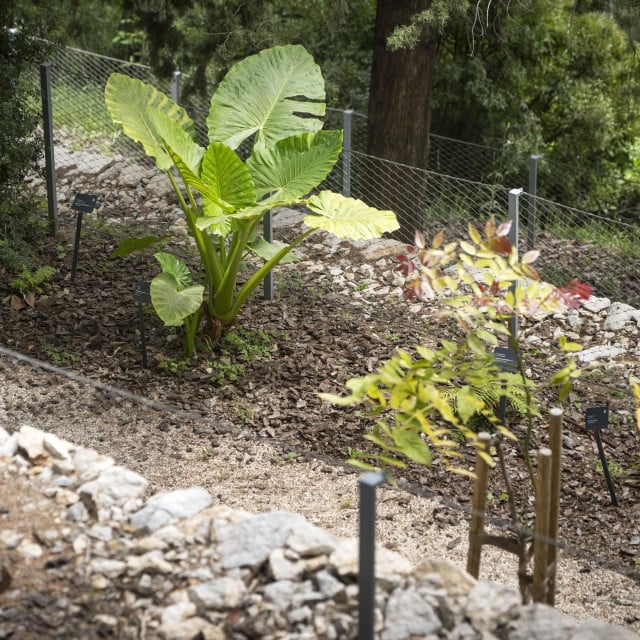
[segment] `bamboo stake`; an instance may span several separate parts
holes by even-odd
[[[559,408],[550,409],[549,429],[549,446],[552,452],[549,521],[548,537],[554,540],[558,539],[558,526],[560,495],[562,443],[562,419],[563,411]],[[549,544],[547,554],[547,567],[548,585],[545,603],[554,607],[555,601],[556,573],[557,565],[557,546]]]
[[[545,601],[547,585],[547,557],[548,543],[541,538],[548,536],[549,526],[549,518],[551,475],[551,463],[552,451],[546,447],[538,450],[537,465],[536,511],[534,545],[534,565],[532,589],[532,598],[534,602],[541,602]]]
[[[486,507],[486,499],[488,480],[488,472],[489,466],[484,458],[480,454],[480,450],[489,454],[489,445],[492,437],[486,432],[478,433],[478,440],[481,442],[476,455],[476,467],[475,469],[476,479],[473,498],[473,510],[469,532],[469,546],[466,571],[474,577],[478,579],[479,574],[482,544],[480,539],[484,526],[484,515]]]

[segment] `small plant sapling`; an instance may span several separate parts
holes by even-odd
[[[520,348],[509,321],[513,316],[530,317],[553,314],[577,307],[592,292],[588,285],[575,281],[563,289],[541,281],[532,264],[538,256],[538,251],[527,252],[520,258],[507,239],[511,223],[497,225],[490,219],[485,226],[484,238],[473,226],[469,225],[469,240],[445,244],[442,231],[428,246],[422,233],[416,233],[415,246],[408,246],[406,254],[399,256],[399,270],[407,279],[405,296],[414,300],[442,299],[440,316],[454,319],[464,338],[457,340],[441,339],[437,348],[416,346],[416,358],[401,349],[373,374],[347,381],[348,396],[322,394],[323,398],[337,404],[352,405],[365,402],[378,420],[372,432],[364,436],[382,451],[367,458],[361,453],[351,459],[352,464],[365,468],[392,466],[403,467],[405,458],[426,466],[431,464],[434,450],[448,468],[457,473],[473,475],[455,463],[461,457],[460,442],[479,444],[473,425],[479,414],[504,437],[516,439],[511,430],[499,422],[495,409],[499,398],[503,397],[527,417],[527,428],[522,450],[533,478],[529,450],[534,417],[539,415],[536,400],[538,388],[524,372]],[[560,400],[564,398],[580,372],[573,360],[569,360],[546,384],[560,387]],[[498,365],[492,350],[501,344],[510,346],[516,355],[517,372],[503,371]],[[558,347],[565,352],[577,351],[580,347],[561,336]],[[495,461],[480,448],[479,452],[492,467]]]
[[[168,254],[157,255],[162,272],[151,281],[151,302],[166,326],[184,326],[184,351],[189,357],[195,350],[199,333],[204,342],[216,342],[228,326],[232,324],[250,295],[277,264],[292,258],[291,251],[318,228],[342,238],[370,239],[399,228],[393,212],[376,210],[357,200],[326,190],[313,194],[334,166],[342,149],[342,131],[322,130],[326,91],[320,70],[304,47],[289,45],[270,48],[235,64],[213,94],[208,119],[208,147],[198,145],[195,126],[184,109],[150,85],[119,73],[111,74],[104,91],[107,110],[126,135],[143,145],[145,152],[156,159],[157,167],[167,173],[186,219],[188,230],[199,252],[200,265],[195,278],[185,263]],[[258,236],[258,227],[266,213],[281,206],[305,205],[311,212],[303,219],[308,228],[289,244],[270,243]],[[241,285],[237,280],[240,268],[250,252],[264,261]],[[249,157],[244,162],[237,151],[250,145]],[[149,238],[140,238],[139,246],[147,246]],[[129,240],[128,249],[134,249],[137,242]]]
[[[399,258],[399,269],[408,279],[405,293],[410,300],[441,299],[440,315],[454,320],[463,337],[457,340],[441,339],[437,348],[417,346],[415,357],[401,350],[371,375],[347,381],[349,396],[321,395],[324,399],[343,405],[366,403],[377,422],[372,432],[365,435],[382,453],[357,452],[349,459],[353,465],[364,468],[396,466],[404,468],[406,459],[429,466],[435,451],[449,470],[461,474],[474,475],[456,462],[461,457],[460,444],[468,441],[477,447],[477,452],[491,467],[496,464],[472,426],[479,416],[496,429],[494,444],[504,482],[515,539],[489,536],[486,542],[515,552],[519,559],[518,577],[523,601],[528,602],[531,576],[527,572],[529,557],[527,536],[522,532],[503,446],[504,438],[517,439],[513,432],[496,417],[496,406],[500,396],[513,404],[526,416],[527,426],[522,449],[534,491],[535,483],[529,452],[534,416],[540,416],[535,399],[539,388],[526,374],[512,320],[513,316],[528,317],[558,313],[577,306],[592,293],[588,285],[575,281],[563,289],[541,281],[532,265],[539,252],[527,252],[519,259],[516,248],[508,242],[509,222],[498,226],[490,219],[485,226],[484,238],[473,226],[469,225],[469,240],[445,244],[442,232],[427,246],[424,236],[417,232],[415,245]],[[581,374],[573,360],[569,360],[546,384],[559,386],[561,400],[569,393],[571,381]],[[504,371],[495,360],[494,349],[502,343],[512,348],[516,362],[515,371]],[[559,348],[567,352],[576,351],[581,347],[560,337]]]
[[[56,269],[50,266],[39,266],[35,272],[31,272],[27,267],[23,267],[21,273],[10,281],[10,286],[21,294],[21,298],[15,295],[11,296],[11,304],[12,308],[18,310],[24,308],[24,302],[31,307],[34,307],[37,295],[42,294],[51,279],[56,274]]]

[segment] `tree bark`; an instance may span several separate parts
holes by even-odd
[[[398,25],[408,24],[413,15],[429,8],[432,0],[378,0],[375,25],[373,58],[368,113],[368,132],[367,149],[368,155],[418,168],[425,169],[428,162],[433,72],[438,44],[438,33],[430,27],[424,27],[419,43],[414,47],[391,51],[386,46],[387,38]],[[414,230],[422,228],[426,177],[415,172],[409,177],[395,176],[384,179],[394,168],[387,163],[369,161],[367,173],[371,194],[368,198],[374,206],[392,209],[398,216],[401,227],[398,235],[406,240],[413,238]]]

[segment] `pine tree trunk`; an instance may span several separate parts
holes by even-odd
[[[389,51],[386,46],[387,38],[396,26],[409,23],[412,15],[428,8],[432,0],[378,0],[368,114],[368,130],[367,151],[369,155],[418,168],[426,169],[428,160],[433,72],[438,43],[437,32],[425,26],[420,42],[412,48]],[[401,226],[398,236],[406,240],[412,239],[416,229],[422,228],[426,179],[422,174],[413,171],[409,177],[403,168],[395,168],[386,163],[370,161],[367,168],[369,191],[368,198],[373,206],[395,210]]]

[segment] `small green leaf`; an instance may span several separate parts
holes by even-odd
[[[158,315],[166,326],[181,326],[185,319],[198,311],[202,303],[204,291],[204,287],[199,285],[191,286],[180,290],[176,279],[172,274],[163,272],[157,275],[151,282],[150,291],[152,303]]]
[[[139,237],[132,237],[122,240],[116,249],[111,253],[111,257],[125,257],[136,251],[142,250],[147,247],[158,243],[171,237],[170,235],[149,235],[151,236]]]
[[[562,350],[566,352],[574,352],[581,351],[583,346],[578,343],[574,342],[569,342],[566,337],[561,335],[559,338],[559,345]]]
[[[413,431],[405,429],[396,429],[393,433],[394,438],[398,451],[403,453],[407,457],[415,462],[427,466],[431,465],[432,459],[431,453],[426,443],[421,436]]]
[[[184,289],[193,284],[192,278],[187,266],[184,262],[172,255],[165,252],[159,252],[153,255],[160,264],[163,273],[171,274],[176,281],[179,290]]]

